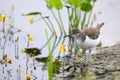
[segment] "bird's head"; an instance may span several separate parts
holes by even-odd
[[[64,38],[67,37],[73,37],[77,35],[77,34],[81,32],[79,29],[73,29],[70,34],[64,36]]]

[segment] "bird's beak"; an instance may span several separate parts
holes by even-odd
[[[70,35],[65,35],[63,38],[69,37],[73,34],[68,34]]]

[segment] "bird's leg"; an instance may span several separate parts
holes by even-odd
[[[74,52],[75,59],[78,53],[78,46],[75,46],[75,54]]]
[[[86,49],[82,49],[82,54],[85,55],[86,53]]]
[[[86,61],[86,49],[82,49],[82,58],[83,56]]]
[[[89,51],[89,55],[91,52],[91,48]]]
[[[90,56],[91,52],[91,50],[90,48],[88,55],[88,61],[89,59],[91,55]]]
[[[86,52],[86,55],[85,60],[88,61],[90,57],[91,51],[91,49],[89,49],[88,55]]]

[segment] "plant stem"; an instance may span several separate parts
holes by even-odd
[[[63,51],[63,63],[62,67],[63,71],[63,80],[64,80],[64,59],[65,53]]]
[[[86,24],[87,28],[89,25],[92,14],[93,9],[92,11],[91,9],[91,12],[89,14],[88,21],[87,22],[87,26]],[[93,7],[95,3],[94,1],[93,5]]]
[[[70,17],[70,12],[68,7],[67,9],[68,14],[68,18],[69,26],[68,24],[69,30],[69,34],[70,34],[72,29]]]
[[[52,33],[53,31],[50,26],[48,22],[46,21],[44,17],[41,16],[41,17],[46,24],[50,30]]]
[[[84,27],[85,22],[87,14],[85,11],[84,14],[83,19],[81,25],[81,29],[85,28]]]
[[[79,13],[78,24],[79,27],[81,19],[82,13],[80,9],[79,8]]]
[[[0,39],[0,47],[1,45],[1,37]]]
[[[10,74],[8,70],[7,72],[7,80],[9,80],[9,79]]]
[[[4,40],[3,49],[3,57],[5,54],[6,42],[7,41],[5,33],[5,22],[3,20],[3,36]],[[3,65],[3,72],[4,74],[4,69],[5,69]],[[7,64],[6,63],[6,65],[7,65]]]
[[[17,72],[17,80],[19,80],[19,77],[18,68],[16,72]]]
[[[51,35],[45,44],[40,48],[41,50],[48,44],[51,39],[52,39],[53,35]]]
[[[48,52],[50,52],[50,41],[48,37],[48,33],[46,29],[45,28],[46,36],[48,42],[47,46],[48,44]]]
[[[74,17],[75,22],[74,20],[75,24],[74,22],[75,25],[73,26],[76,28],[78,28],[78,18],[77,14],[76,10],[77,11],[75,6],[74,10],[75,14],[74,12],[75,19]]]
[[[19,70],[18,68],[19,74],[19,80],[21,80],[21,66],[19,64]]]
[[[3,20],[3,36],[4,40],[3,49],[3,57],[5,53],[6,41],[5,29],[5,25]]]
[[[69,33],[67,34],[70,34],[72,30],[72,25],[71,27],[72,24],[71,23],[70,14],[69,7],[67,8],[68,16],[68,21],[69,25],[68,23],[69,29]],[[72,50],[72,39],[73,38],[69,37],[68,44],[69,46],[68,47],[69,51]],[[71,54],[71,53],[70,52],[70,54]]]
[[[35,61],[35,57],[33,55],[33,64],[34,70],[36,70]]]
[[[71,12],[70,21],[73,28],[74,22],[74,10],[75,9],[71,8]]]
[[[53,44],[50,52],[52,54],[55,48],[56,41],[55,37],[53,41],[52,39],[53,43],[51,44]],[[53,33],[53,35],[54,35],[54,34]]]
[[[28,61],[29,57],[27,51],[26,52],[26,57],[27,55],[26,62],[26,75],[28,72]],[[28,33],[28,37],[27,48],[29,48],[29,42],[30,44],[29,37],[30,35]]]
[[[87,28],[88,26],[91,18],[92,12],[92,10],[89,14],[88,19],[86,26]]]
[[[15,41],[15,58],[17,58],[16,55],[17,57],[17,52],[16,48],[17,42],[17,38]]]
[[[53,80],[53,56],[51,55],[49,55],[49,59],[48,70],[49,76],[49,80]]]
[[[61,35],[62,33],[63,35],[61,26],[57,18],[52,10],[51,9],[52,14],[56,21],[59,27]]]
[[[76,20],[76,11],[75,7],[71,8],[73,9],[73,13],[72,14],[73,18],[72,16],[73,23],[73,27],[77,27],[75,26]]]
[[[56,33],[55,29],[52,23],[49,18],[47,18],[49,23],[50,23],[50,24],[52,28],[56,35]]]
[[[50,47],[50,40],[48,43],[48,47],[49,59],[48,70],[49,80],[52,80],[53,74],[53,59],[52,54],[53,48],[51,52]],[[45,30],[46,34],[47,42],[49,38],[48,39],[48,34],[47,30]]]
[[[62,34],[61,34],[56,43],[55,49],[57,46],[58,46],[62,38]]]
[[[63,23],[61,18],[61,14],[59,9],[58,11],[58,14],[61,25],[64,33],[66,36],[66,34]]]
[[[19,59],[19,37],[17,37],[17,39],[15,41],[15,58],[18,59]]]
[[[19,37],[17,37],[17,59],[19,59]]]
[[[21,80],[21,75],[20,70],[21,72],[20,67],[20,66],[19,64],[17,71],[17,80]]]

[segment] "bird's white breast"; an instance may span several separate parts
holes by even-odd
[[[100,42],[100,36],[96,39],[94,39],[94,40],[90,38],[87,36],[86,37],[86,38],[84,42],[83,42],[79,39],[75,39],[75,42],[80,48],[85,49],[89,49],[97,46]]]

